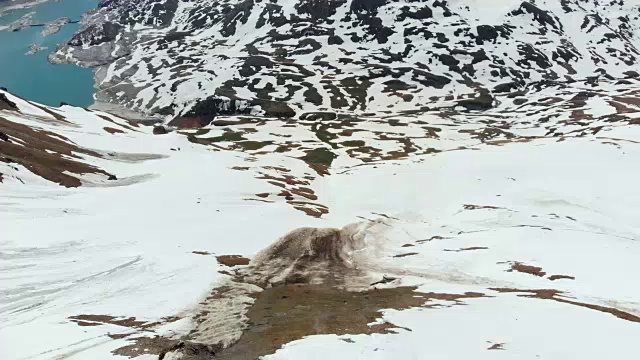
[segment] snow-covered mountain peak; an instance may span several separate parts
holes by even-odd
[[[615,1],[606,4],[593,0],[479,2],[475,1],[301,1],[293,0],[263,1],[119,1],[104,2],[100,10],[87,19],[88,26],[52,56],[53,60],[97,66],[98,99],[122,104],[150,113],[160,114],[169,118],[185,114],[196,105],[211,107],[213,112],[239,112],[251,110],[273,116],[297,117],[308,111],[379,113],[418,109],[432,105],[444,96],[517,90],[532,84],[554,82],[567,83],[595,78],[620,79],[638,75],[640,10],[635,2]]]

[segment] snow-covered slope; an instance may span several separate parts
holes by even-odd
[[[85,18],[85,27],[49,58],[53,61],[70,62],[97,67],[98,100],[118,103],[147,112],[173,117],[177,115],[200,116],[212,113],[234,113],[253,110],[281,117],[297,117],[308,111],[322,110],[364,113],[396,112],[435,106],[443,96],[511,91],[530,85],[545,86],[553,82],[597,84],[597,79],[621,79],[639,76],[640,4],[634,0],[605,1],[597,0],[480,1],[474,0],[439,1],[287,0],[265,1],[214,0],[194,1],[162,0],[102,0],[99,10]]]
[[[0,89],[0,359],[6,359],[408,359],[631,359],[639,352],[640,290],[632,276],[640,271],[640,228],[637,222],[640,145],[640,3],[628,0],[501,0],[402,1],[382,0],[102,0],[97,10],[84,16],[82,29],[50,56],[50,60],[95,67],[99,101],[121,104],[160,119],[131,120],[106,110],[43,106]]]
[[[373,116],[315,113],[296,120],[249,116],[220,116],[203,129],[179,130],[126,120],[105,112],[70,107],[50,108],[0,91],[0,221],[2,225],[0,277],[0,341],[0,357],[8,359],[83,359],[132,358],[246,359],[264,356],[269,359],[509,358],[538,359],[631,357],[638,351],[636,339],[640,334],[640,292],[630,275],[639,272],[640,236],[636,214],[639,207],[640,106],[637,81],[602,80],[597,87],[577,83],[495,95],[494,107],[485,111],[465,110],[455,98],[441,99],[441,107]],[[299,230],[273,245],[279,237],[299,227],[325,228],[329,230]]]

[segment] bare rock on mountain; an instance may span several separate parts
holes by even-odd
[[[490,94],[484,94],[477,97],[469,99],[461,100],[457,104],[463,107],[467,110],[487,110],[493,107],[494,99]]]
[[[309,2],[290,0],[259,2],[237,0],[184,2],[179,7],[177,0],[110,0],[101,2],[99,10],[85,19],[85,24],[68,44],[60,48],[52,59],[59,62],[71,61],[86,66],[100,66],[97,73],[98,99],[173,118],[196,110],[202,116],[202,103],[209,107],[210,115],[253,112],[275,117],[294,117],[310,111],[371,112],[414,110],[452,94],[475,93],[482,89],[509,92],[529,86],[547,87],[574,81],[627,78],[635,72],[640,56],[640,7],[630,2],[614,2],[604,7],[596,0],[532,1],[509,0],[496,5],[464,1],[405,2],[401,5],[392,1],[324,0]],[[215,101],[225,106],[209,106]],[[468,105],[486,108],[486,104]]]
[[[6,95],[4,93],[0,93],[0,110],[18,110],[18,108],[15,103],[8,99]]]

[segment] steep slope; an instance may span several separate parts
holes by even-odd
[[[156,155],[138,155],[115,151],[121,141],[111,141],[110,137],[122,134],[131,138],[135,134],[151,133],[151,129],[107,113],[90,111],[65,105],[58,108],[50,107],[35,103],[0,90],[0,159],[2,166],[0,173],[5,181],[17,181],[23,184],[40,181],[34,175],[66,187],[78,187],[85,183],[108,186],[117,183],[118,177],[112,173],[106,171],[102,168],[109,163],[140,161],[157,157]],[[98,149],[102,144],[108,144],[107,148]]]
[[[483,112],[454,110],[453,106],[417,114],[327,119],[288,120],[222,115],[205,128],[179,131],[129,121],[107,113],[71,107],[49,108],[0,91],[0,203],[0,222],[6,235],[0,243],[1,274],[0,339],[11,346],[0,349],[3,359],[98,359],[124,356],[132,358],[233,359],[262,356],[275,359],[427,357],[484,358],[508,357],[565,359],[567,353],[587,359],[633,354],[640,323],[637,287],[627,280],[638,268],[640,230],[636,222],[640,117],[637,87],[610,81],[593,88],[578,84],[496,96],[496,107]]]
[[[514,90],[535,83],[611,80],[638,76],[640,32],[640,5],[633,1],[611,1],[605,5],[598,0],[498,1],[407,1],[315,0],[241,1],[115,0],[102,2],[98,11],[85,19],[85,27],[51,57],[51,61],[68,62],[97,67],[98,99],[172,117],[179,114],[232,113],[260,110],[270,115],[288,117],[319,109],[358,113],[395,111],[430,106],[446,95],[477,94]]]
[[[85,15],[83,28],[49,58],[96,68],[97,99],[141,110],[162,120],[136,120],[94,109],[43,106],[0,89],[0,256],[0,344],[0,358],[13,359],[303,359],[498,359],[628,358],[637,352],[640,329],[640,292],[628,275],[640,272],[640,229],[637,224],[640,142],[639,3],[627,0],[498,1],[286,0],[101,0],[98,10]]]

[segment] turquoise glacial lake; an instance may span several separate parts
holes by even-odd
[[[62,102],[78,106],[86,107],[92,104],[94,91],[92,70],[68,64],[56,65],[48,63],[47,56],[56,49],[57,45],[68,40],[78,28],[80,24],[65,24],[58,33],[44,37],[40,34],[44,27],[34,26],[17,32],[5,31],[0,31],[0,87],[5,87],[11,92],[26,99],[52,106],[57,106]],[[63,0],[45,2],[26,9],[11,10],[0,14],[0,26],[9,24],[30,12],[35,12],[33,19],[34,24],[46,23],[61,17],[68,17],[73,21],[80,20],[81,14],[96,7],[99,0]],[[30,55],[25,55],[29,50],[30,43],[49,48]]]

